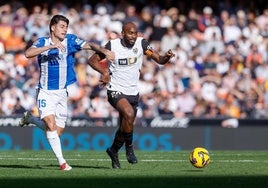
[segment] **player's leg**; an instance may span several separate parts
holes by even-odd
[[[68,108],[67,105],[67,92],[60,92],[58,96],[58,102],[56,108],[55,115],[55,119],[57,127],[57,133],[59,136],[59,138],[62,134],[65,128],[67,121]],[[61,170],[70,170],[73,168],[69,165],[68,165],[66,161],[63,157],[62,150],[61,152],[61,156],[59,157],[62,157],[63,160],[61,160],[61,158],[58,158],[59,163]]]
[[[106,151],[110,158],[111,158],[112,162],[112,167],[115,168],[121,168],[118,156],[118,152],[123,145],[124,143],[124,139],[122,133],[121,129],[120,131],[120,125],[115,135],[114,140],[111,146],[112,147],[107,148],[107,150]],[[121,119],[120,116],[119,119]]]
[[[59,103],[63,105],[66,109],[67,112],[67,94],[62,91],[53,92],[40,90],[40,91],[38,95],[38,107],[40,114],[41,119],[45,122],[47,128],[46,133],[47,138],[50,145],[57,159],[61,169],[64,170],[69,170],[73,169],[66,163],[66,161],[63,156],[60,138],[58,132],[58,128],[56,120],[57,116],[57,112],[61,112],[63,117],[67,118],[65,111],[60,111],[62,110],[62,106],[59,107]],[[64,126],[61,128],[64,128],[65,124],[61,126]]]
[[[127,132],[124,133],[125,144],[126,154],[126,155],[128,162],[133,164],[138,162],[134,152],[133,140],[134,124],[135,119],[137,114],[138,107],[139,95],[135,95],[137,96],[128,96],[128,100],[132,107],[134,112],[134,119],[131,125],[132,125],[132,129]]]
[[[115,134],[113,142],[111,146],[112,147],[110,147],[106,149],[106,153],[108,154],[111,159],[112,163],[112,167],[115,168],[121,168],[118,156],[119,149],[120,150],[124,143],[124,139],[122,133],[121,123],[122,119],[121,115],[119,113],[119,117],[118,124],[119,122],[119,127]],[[113,91],[109,91],[108,89],[107,94],[108,98],[108,102],[116,109],[116,105],[119,99],[120,93]]]
[[[48,128],[47,127],[46,135],[49,143],[57,159],[60,166],[65,163],[66,163],[65,159],[63,157],[62,151],[60,138],[57,132],[57,128],[56,126],[55,119],[54,115],[49,115],[43,118],[43,119],[45,122]]]
[[[32,115],[30,111],[26,111],[23,116],[19,122],[20,127],[24,127],[26,125],[33,124],[37,126],[39,128],[45,131],[46,130],[46,126],[44,122],[45,121],[43,121],[39,118]]]
[[[126,152],[126,156],[129,163],[133,163],[131,164],[137,163],[137,159],[134,153],[133,142],[133,138],[134,122],[136,115],[137,112],[138,96],[126,96],[126,98],[123,98],[119,100],[117,104],[117,108],[119,112],[122,117],[121,125],[122,129],[122,135],[124,139],[125,143]]]

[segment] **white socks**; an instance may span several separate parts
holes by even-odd
[[[58,160],[59,164],[60,165],[67,162],[65,160],[63,157],[61,145],[60,139],[57,133],[57,131],[47,131],[46,133],[48,141],[54,153]]]

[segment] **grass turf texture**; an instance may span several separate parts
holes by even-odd
[[[166,187],[170,188],[175,187],[181,187],[186,188],[195,187],[220,187],[224,188],[233,187],[237,188],[244,187],[268,187],[268,151],[209,151],[211,161],[209,165],[203,169],[199,169],[192,166],[189,161],[189,155],[190,151],[145,151],[135,151],[138,158],[138,163],[133,165],[128,163],[126,159],[123,149],[119,154],[121,165],[121,169],[112,169],[110,160],[105,151],[63,151],[68,163],[74,168],[70,171],[61,171],[53,154],[49,151],[0,151],[0,186],[10,188],[14,187],[18,188],[27,187],[76,187],[80,188],[85,187],[98,187],[113,188],[126,187],[130,188],[143,187]]]

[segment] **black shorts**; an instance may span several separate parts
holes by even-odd
[[[133,108],[133,109],[135,112],[136,115],[139,99],[139,94],[135,95],[126,95],[120,92],[116,91],[107,90],[108,101],[116,110],[116,105],[119,100],[123,98],[127,99],[129,103],[130,103]]]

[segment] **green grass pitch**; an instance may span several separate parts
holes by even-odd
[[[73,168],[71,171],[60,171],[52,151],[28,151],[0,151],[0,187],[16,188],[31,187],[45,187],[49,188],[56,187],[76,187],[80,188],[85,187],[92,188],[96,187],[115,188],[125,187],[130,188],[143,187],[150,188],[165,187],[169,188],[212,187],[224,188],[233,187],[237,188],[264,187],[268,187],[268,151],[209,151],[211,161],[209,165],[202,169],[198,169],[192,166],[189,161],[189,155],[190,151],[135,151],[139,162],[136,164],[129,164],[126,160],[124,150],[120,151],[119,156],[121,163],[121,169],[112,169],[110,160],[104,151],[63,151],[65,157],[68,162]]]

